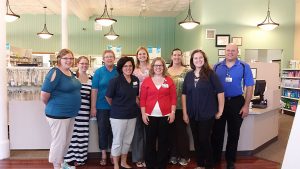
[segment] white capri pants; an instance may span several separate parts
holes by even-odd
[[[111,155],[114,156],[119,156],[122,154],[127,154],[129,150],[133,138],[136,122],[136,118],[130,119],[118,119],[110,118],[111,125],[112,129],[113,137],[111,152]]]
[[[74,118],[62,119],[55,119],[46,117],[48,122],[50,126],[51,134],[51,143],[49,155],[49,162],[54,164],[58,164],[63,163],[64,156],[66,155],[72,136],[73,132],[74,122]]]

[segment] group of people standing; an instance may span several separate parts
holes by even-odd
[[[73,53],[67,49],[62,49],[57,56],[58,65],[49,71],[42,87],[41,97],[46,106],[45,112],[50,126],[52,139],[49,155],[49,162],[53,163],[54,169],[58,169],[62,167],[66,169],[85,164],[87,159],[89,117],[97,117],[99,144],[101,155],[100,166],[106,166],[109,162],[114,165],[114,169],[127,168],[132,168],[127,161],[127,155],[131,146],[132,161],[139,168],[145,167],[149,169],[165,169],[168,163],[186,165],[190,162],[190,148],[187,131],[188,123],[191,127],[196,155],[197,169],[209,169],[220,163],[226,122],[228,126],[228,136],[225,156],[228,169],[234,169],[240,127],[249,110],[249,105],[252,95],[253,79],[249,65],[237,59],[238,49],[234,43],[226,46],[226,59],[215,65],[213,70],[209,65],[207,57],[204,51],[196,49],[192,52],[190,60],[191,71],[182,62],[183,52],[177,48],[171,52],[171,65],[167,68],[164,60],[160,57],[156,58],[150,63],[148,51],[143,47],[138,48],[136,55],[136,64],[132,57],[121,57],[115,66],[115,56],[113,51],[105,50],[103,54],[104,66],[97,69],[92,77],[86,73],[90,62],[85,56],[77,59],[78,72],[74,73],[70,71],[74,61]],[[245,100],[243,96],[243,86],[246,86]],[[106,152],[110,149],[110,155]]]

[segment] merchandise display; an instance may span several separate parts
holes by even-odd
[[[282,110],[291,112],[295,113],[296,111],[300,95],[300,69],[297,69],[292,68],[288,69],[283,69],[281,79],[282,79],[281,84],[282,91],[281,94],[281,99],[284,104]],[[293,61],[293,63],[296,63],[296,61]]]
[[[7,74],[8,90],[8,94],[9,100],[39,100],[40,98],[40,89],[44,79],[47,73],[50,69],[50,67],[9,67],[11,68],[7,68]]]

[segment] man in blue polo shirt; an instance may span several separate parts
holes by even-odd
[[[225,104],[223,114],[220,119],[216,119],[212,135],[212,140],[213,152],[215,164],[219,164],[221,160],[224,139],[225,127],[227,121],[227,126],[228,136],[227,140],[225,157],[227,164],[227,169],[234,169],[235,167],[236,155],[241,126],[244,118],[248,115],[249,111],[249,104],[252,97],[254,81],[250,67],[247,63],[238,60],[238,49],[237,45],[231,43],[226,46],[225,52],[226,56],[225,60],[215,65],[214,69],[220,80],[224,88],[225,98]],[[245,94],[243,97],[243,88],[245,86]]]

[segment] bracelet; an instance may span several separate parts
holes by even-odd
[[[175,114],[175,111],[171,111],[172,114]]]

